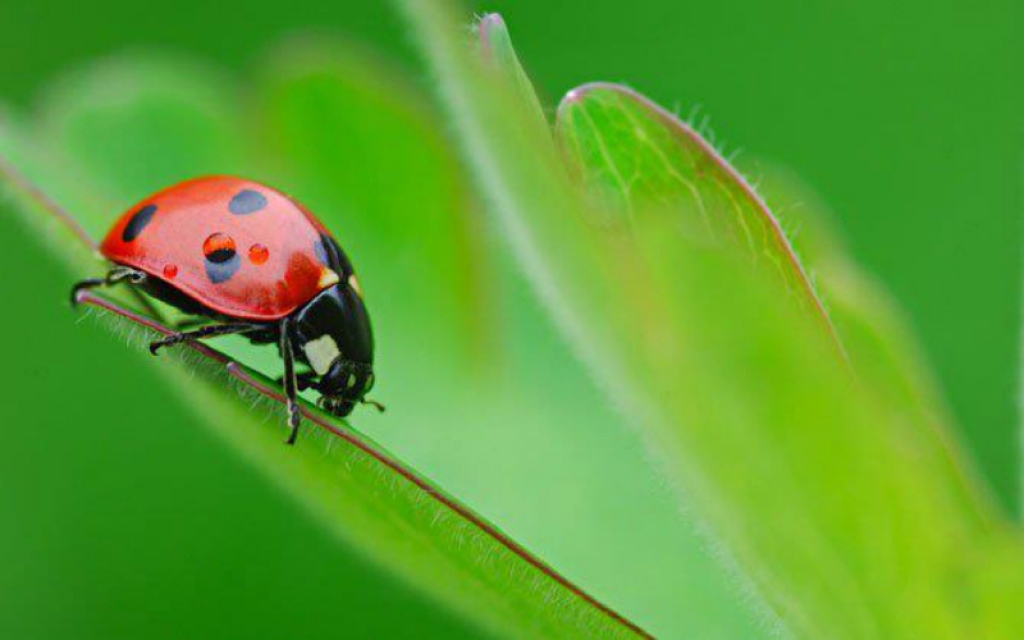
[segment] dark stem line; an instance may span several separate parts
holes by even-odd
[[[304,417],[314,424],[355,447],[415,486],[440,505],[466,521],[512,553],[601,613],[640,637],[653,638],[648,632],[598,600],[502,532],[498,528],[390,455],[354,433],[328,420],[324,414],[312,407],[305,400],[300,400],[300,409]],[[267,398],[282,404],[286,401],[280,391],[253,376],[245,367],[210,347],[200,343],[185,343],[193,350],[223,366],[228,374]],[[82,291],[77,298],[77,302],[97,307],[162,334],[172,334],[172,330],[150,318],[143,316],[87,291]]]

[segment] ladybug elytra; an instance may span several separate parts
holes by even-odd
[[[306,209],[282,193],[263,184],[231,176],[208,176],[183,182],[151,195],[131,208],[116,221],[99,247],[102,255],[114,264],[105,277],[85,280],[74,286],[73,296],[83,289],[122,283],[141,288],[146,293],[185,312],[210,319],[212,323],[193,330],[174,333],[150,344],[152,354],[163,347],[231,334],[242,334],[255,344],[277,343],[284,365],[283,381],[288,410],[289,444],[295,443],[300,421],[297,392],[308,387],[320,392],[320,405],[335,416],[347,416],[359,402],[380,405],[364,398],[374,384],[372,331],[360,287],[349,260],[324,226]],[[309,366],[309,371],[297,373],[296,362]]]

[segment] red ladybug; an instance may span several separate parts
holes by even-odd
[[[229,334],[242,334],[256,344],[277,343],[284,362],[284,385],[291,431],[287,443],[294,443],[301,418],[296,400],[299,389],[310,387],[321,393],[320,405],[336,416],[346,416],[361,402],[374,383],[372,333],[360,286],[347,257],[321,223],[306,209],[282,193],[263,184],[231,176],[211,176],[190,180],[170,187],[139,202],[117,220],[100,246],[101,253],[115,265],[104,278],[83,280],[74,287],[73,294],[84,289],[120,283],[141,287],[145,292],[190,314],[208,317],[215,322],[194,330],[172,334],[149,345],[153,355],[162,347]],[[295,359],[309,366],[309,372],[296,373]]]

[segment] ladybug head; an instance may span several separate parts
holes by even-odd
[[[320,379],[313,387],[322,394],[319,403],[326,411],[340,417],[349,415],[357,403],[367,402],[364,397],[374,384],[373,361],[373,341],[368,317],[360,295],[344,281],[324,290],[295,313],[290,323],[292,342],[300,359],[308,363]]]
[[[321,394],[320,405],[328,412],[339,417],[345,417],[351,413],[356,404],[364,401],[364,397],[372,388],[375,381],[372,365],[338,358],[332,364],[329,370],[321,379],[317,386]]]

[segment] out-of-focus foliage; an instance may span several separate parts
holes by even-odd
[[[796,296],[784,259],[795,260],[784,241],[770,242],[778,228],[763,207],[746,208],[739,197],[756,198],[705,142],[681,122],[625,88],[598,84],[571,91],[559,111],[558,134],[592,196],[581,200],[561,168],[513,52],[490,52],[489,47],[509,47],[509,38],[490,35],[504,26],[495,15],[482,19],[483,61],[473,60],[451,40],[455,27],[450,5],[442,1],[403,4],[435,68],[442,92],[483,189],[489,193],[538,291],[583,359],[644,431],[696,511],[786,629],[800,635],[960,637],[976,629],[1008,638],[1016,632],[1017,591],[991,589],[990,558],[1007,561],[1003,546],[1009,530],[951,460],[948,439],[924,397],[885,390],[888,381],[875,370],[863,378],[849,364],[828,323],[815,322],[816,311]],[[857,355],[873,358],[878,351],[857,336]],[[870,314],[859,321],[877,335],[885,332]],[[593,216],[594,197],[604,216]],[[1020,546],[1011,561],[1021,565]],[[898,357],[889,369],[903,369]]]

